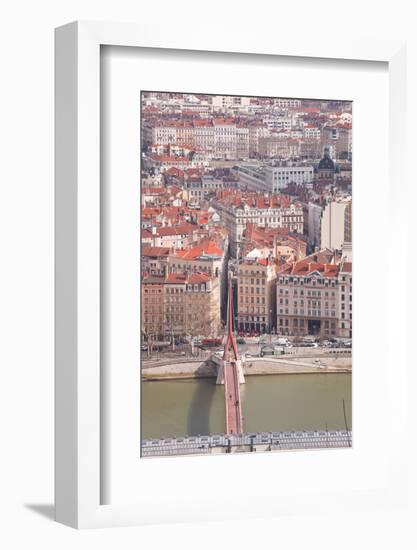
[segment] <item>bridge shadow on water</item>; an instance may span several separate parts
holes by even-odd
[[[202,435],[210,435],[210,413],[214,396],[216,392],[216,379],[214,378],[204,378],[197,381],[197,388],[193,396],[188,416],[187,425],[187,431],[189,436]]]

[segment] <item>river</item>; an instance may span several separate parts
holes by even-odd
[[[316,373],[314,374],[285,374],[261,376],[247,376],[245,385],[241,385],[241,394],[245,432],[310,430],[329,429],[346,429],[343,408],[344,401],[348,428],[351,429],[351,374],[343,373]],[[225,432],[224,405],[224,387],[215,385],[215,379],[204,379],[173,380],[161,381],[146,381],[141,383],[142,415],[142,437],[146,439],[193,435],[217,434]]]

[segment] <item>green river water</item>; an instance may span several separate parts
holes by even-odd
[[[241,385],[241,394],[245,432],[313,430],[328,429],[346,429],[343,408],[343,400],[345,404],[347,426],[351,429],[351,411],[352,405],[351,374],[343,373],[313,373],[311,374],[285,374],[261,376],[247,376],[245,385]],[[141,384],[142,412],[142,437],[146,439],[191,435],[203,435],[221,433],[225,432],[224,398],[224,387],[215,385],[215,379],[192,379],[188,380],[146,381]]]

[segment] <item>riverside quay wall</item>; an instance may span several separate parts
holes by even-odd
[[[287,355],[275,357],[246,357],[243,367],[244,375],[248,376],[252,375],[285,374],[330,373],[352,372],[352,361],[350,351],[332,353],[328,351],[322,354],[298,355]],[[146,360],[142,362],[141,373],[142,380],[156,380],[185,378],[209,378],[217,376],[218,368],[215,361],[211,361],[210,357],[203,359],[175,358],[155,360]]]
[[[258,452],[288,450],[301,450],[343,448],[352,447],[352,432],[348,430],[336,430],[328,431],[291,432],[274,432],[248,433],[232,435],[223,434],[206,436],[142,440],[141,453],[142,457],[155,457],[203,454],[218,454],[248,452]]]

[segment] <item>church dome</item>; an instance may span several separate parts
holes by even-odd
[[[322,159],[320,161],[318,165],[318,170],[335,170],[335,166],[333,161],[330,157],[329,150],[326,148],[324,151],[324,155]]]

